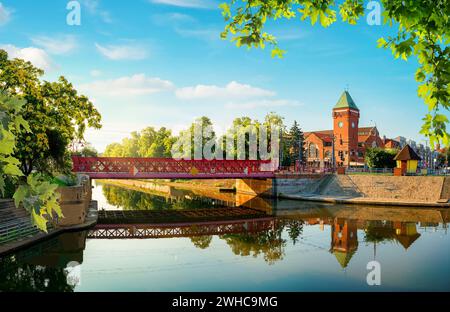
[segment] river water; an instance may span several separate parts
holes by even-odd
[[[171,189],[168,193],[147,193],[104,184],[96,184],[92,195],[99,204],[99,209],[131,211],[142,210],[164,212],[166,216],[185,211],[201,211],[209,222],[194,225],[175,235],[176,224],[172,222],[162,224],[163,234],[153,227],[153,231],[143,238],[117,238],[118,234],[111,233],[109,239],[94,238],[93,232],[66,233],[40,244],[0,259],[0,291],[303,291],[409,291],[413,290],[436,291],[450,291],[450,236],[448,232],[449,212],[444,210],[408,208],[331,205],[284,200],[248,199],[237,198],[234,194],[220,193],[208,194],[204,191],[184,191]],[[226,207],[232,209],[233,203],[243,207],[234,218],[210,217]],[[242,213],[246,209],[258,217],[252,217],[254,227],[235,225],[243,218]],[[215,231],[220,227],[233,230],[227,233]],[[207,235],[200,235],[204,229],[213,230]],[[147,227],[143,224],[135,227]]]

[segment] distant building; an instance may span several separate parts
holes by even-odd
[[[397,141],[394,139],[387,139],[384,135],[383,139],[383,143],[385,148],[388,149],[401,149],[402,147],[399,141]]]
[[[360,113],[359,109],[351,97],[347,90],[342,95],[337,103],[332,110],[333,126],[333,130],[322,130],[309,132],[305,132],[305,144],[306,156],[308,165],[318,167],[333,167],[333,161],[332,155],[334,146],[334,152],[335,162],[337,166],[363,166],[367,148],[380,147],[384,148],[384,143],[380,136],[378,129],[374,126],[370,127],[359,127],[359,123]]]

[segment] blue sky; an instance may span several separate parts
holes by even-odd
[[[280,47],[288,51],[283,59],[271,59],[270,49],[262,50],[239,48],[218,37],[225,24],[216,0],[81,0],[81,26],[70,26],[66,24],[67,0],[0,0],[0,48],[4,48],[13,56],[25,58],[46,69],[45,80],[55,80],[60,75],[64,75],[83,93],[89,96],[103,116],[103,130],[87,132],[87,139],[101,152],[108,143],[120,140],[130,132],[149,126],[167,126],[176,132],[188,126],[196,117],[209,116],[217,126],[218,132],[222,132],[234,118],[245,115],[262,120],[266,113],[274,111],[284,116],[288,126],[296,119],[306,131],[332,128],[331,109],[347,85],[350,93],[361,110],[361,126],[376,124],[382,135],[393,137],[401,135],[421,142],[425,139],[418,134],[426,107],[417,96],[414,74],[418,64],[413,58],[408,61],[394,60],[390,52],[376,47],[377,38],[395,31],[387,26],[369,26],[364,20],[357,26],[350,26],[339,22],[326,29],[296,19],[288,22],[270,23],[267,30],[278,36]]]

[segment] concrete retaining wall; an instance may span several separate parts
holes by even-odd
[[[327,175],[323,176],[317,175],[303,178],[299,177],[289,179],[285,177],[276,179],[241,179],[236,181],[236,189],[238,193],[274,197],[286,195],[315,196],[322,196],[330,198],[353,198],[390,199],[398,201],[419,202],[425,202],[434,203],[444,200],[450,200],[450,177],[414,176],[399,176],[353,175]]]
[[[60,193],[60,199],[59,201],[64,218],[58,219],[55,221],[55,225],[59,227],[64,227],[82,224],[85,222],[88,211],[92,198],[92,194],[91,183],[89,177],[85,176],[80,179],[80,185],[76,186],[66,187],[61,187],[56,190]]]
[[[283,176],[275,179],[236,179],[236,189],[237,193],[265,196],[274,197],[280,194],[286,194],[309,193],[313,192],[317,188],[318,184],[321,180],[322,175],[309,175],[299,176],[300,175],[292,177]]]
[[[435,202],[440,199],[444,184],[444,177],[414,176],[365,176],[349,175],[348,177],[354,185],[355,191],[361,193],[364,197],[377,198],[387,198]],[[338,176],[337,183],[346,178],[345,176]]]

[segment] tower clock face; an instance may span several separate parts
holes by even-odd
[[[339,129],[340,128],[343,128],[343,124],[344,125],[342,121],[341,120],[338,124]]]
[[[355,126],[355,122],[352,122],[352,128],[355,128],[356,124]]]

